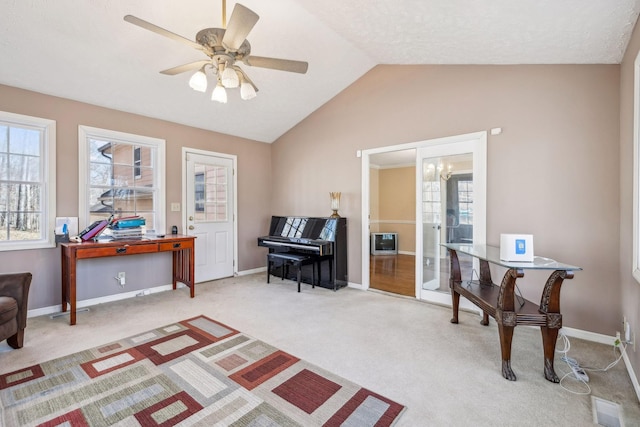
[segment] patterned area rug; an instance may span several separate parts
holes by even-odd
[[[99,347],[9,373],[0,375],[0,420],[3,426],[169,426],[369,426],[391,426],[406,408],[399,404],[255,339],[230,327],[203,316],[199,316]]]

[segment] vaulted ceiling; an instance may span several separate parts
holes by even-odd
[[[130,14],[192,40],[201,28],[222,27],[222,0],[0,0],[0,83],[263,142],[272,142],[378,64],[615,64],[621,61],[640,9],[640,0],[321,0],[242,0],[242,4],[261,16],[248,37],[253,55],[308,61],[309,69],[306,75],[240,65],[259,89],[257,98],[241,101],[238,88],[228,90],[228,104],[211,101],[211,80],[207,93],[195,92],[187,85],[192,72],[171,76],[160,74],[161,70],[207,58],[202,52],[124,21],[123,16]],[[236,2],[229,0],[226,5],[228,19]]]

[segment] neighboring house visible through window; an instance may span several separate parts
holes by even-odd
[[[165,141],[153,138],[101,129],[79,126],[79,168],[80,178],[79,193],[80,207],[80,229],[96,220],[108,218],[112,214],[118,217],[138,215],[146,219],[146,228],[165,232]]]
[[[56,127],[55,121],[5,112],[0,112],[0,251],[43,248],[55,246],[54,232],[56,209],[55,201]]]
[[[206,164],[195,164],[195,216],[197,221],[220,222],[228,221],[228,209],[227,190],[228,186],[227,177],[227,169],[224,167]]]
[[[134,157],[133,161],[134,167],[134,179],[138,179],[142,177],[141,171],[142,171],[141,165],[142,165],[141,157],[141,153],[142,149],[139,147],[134,147],[133,152]]]
[[[197,172],[195,175],[195,210],[200,213],[205,211],[205,179],[204,172]]]

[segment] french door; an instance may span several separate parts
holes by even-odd
[[[437,144],[419,147],[417,151],[416,164],[416,298],[446,304],[452,304],[448,283],[449,275],[447,252],[441,243],[486,243],[486,137],[481,134],[468,139],[463,136],[448,138]],[[466,270],[467,274],[472,275],[474,266],[470,264]]]

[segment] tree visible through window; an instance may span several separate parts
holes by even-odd
[[[53,228],[55,212],[55,201],[48,196],[55,183],[55,122],[48,120],[0,112],[0,250],[30,249],[32,248],[53,246]]]

